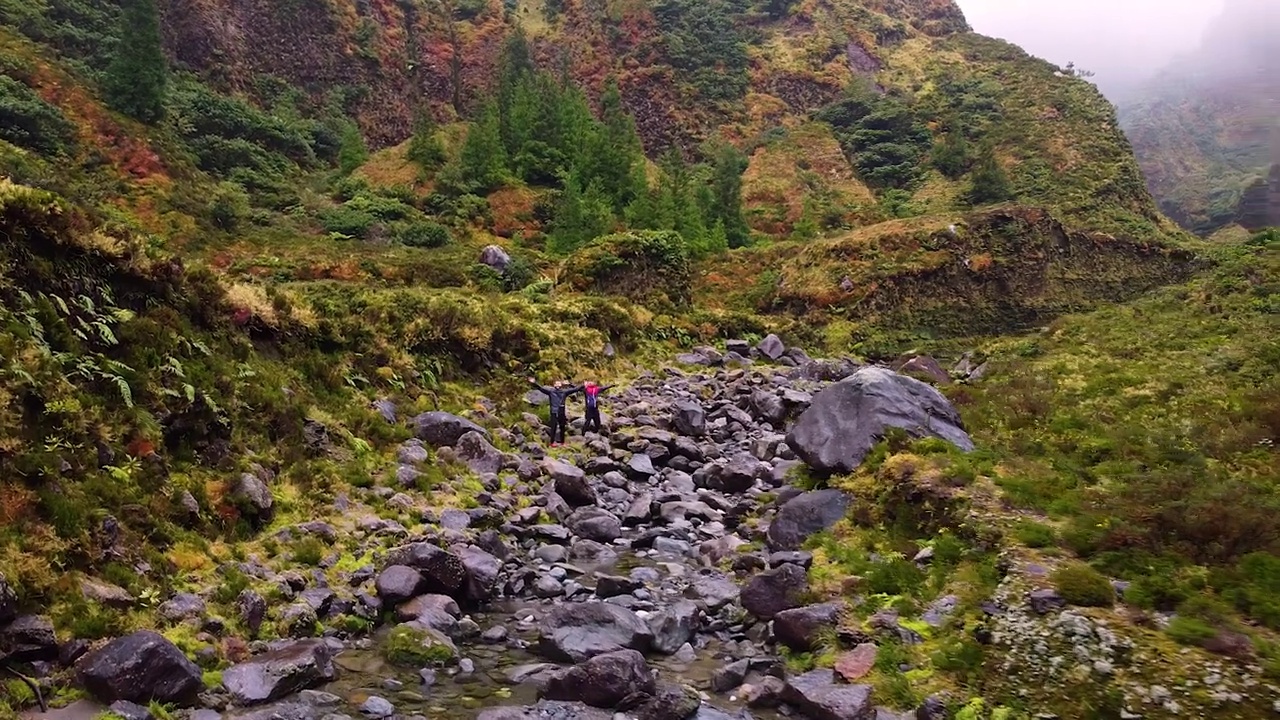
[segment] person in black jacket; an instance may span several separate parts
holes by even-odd
[[[600,394],[612,388],[613,385],[600,386],[593,381],[589,381],[584,384],[585,419],[583,433],[593,430],[597,433],[601,433],[601,418],[598,403]]]
[[[566,387],[565,382],[557,380],[551,387],[539,385],[535,379],[531,377],[527,379],[531,385],[549,398],[549,412],[551,442],[552,448],[565,441],[565,436],[567,429],[566,401],[570,396],[583,390],[583,386]]]

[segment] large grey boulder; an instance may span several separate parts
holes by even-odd
[[[15,661],[49,661],[57,659],[59,647],[52,622],[46,617],[33,615],[19,616],[8,624],[0,627],[0,662],[7,659]]]
[[[425,582],[417,588],[418,592],[440,593],[457,598],[464,592],[468,574],[466,567],[458,556],[437,546],[424,542],[417,542],[395,548],[388,553],[386,559],[387,566],[402,565],[418,570]]]
[[[925,383],[880,367],[867,367],[819,392],[808,409],[801,415],[787,436],[787,443],[809,466],[821,472],[853,472],[889,427],[898,427],[917,439],[930,436],[946,440],[969,452],[974,446],[953,406],[938,390]]]
[[[675,430],[682,435],[693,437],[700,437],[706,433],[706,414],[702,405],[695,400],[682,400],[675,404],[672,411],[672,425]]]
[[[244,513],[261,522],[267,522],[272,518],[274,511],[273,497],[269,487],[260,477],[251,473],[242,473],[231,488],[230,498]]]
[[[603,708],[617,708],[626,698],[652,694],[655,689],[655,679],[642,654],[636,650],[625,649],[595,656],[575,666],[559,672],[552,676],[542,694],[543,698],[555,700],[580,701],[592,706]]]
[[[299,691],[314,687],[334,678],[335,672],[329,647],[324,640],[308,639],[292,642],[280,648],[231,667],[223,672],[223,684],[237,705],[247,706],[276,700]]]
[[[781,698],[811,720],[873,720],[876,716],[872,699],[873,691],[871,686],[837,683],[831,669],[818,669],[788,679]]]
[[[756,349],[762,356],[775,361],[782,357],[786,350],[786,347],[777,335],[772,333],[768,335],[757,344]]]
[[[767,538],[770,549],[777,551],[798,550],[809,537],[831,527],[845,516],[852,502],[851,496],[838,489],[829,488],[803,493],[784,503],[768,527]]]
[[[625,649],[631,649],[643,652],[649,649],[653,636],[649,627],[634,612],[618,605],[601,602],[567,603],[554,606],[541,621],[537,652],[550,660],[579,663],[598,655]]]
[[[480,475],[497,473],[503,466],[504,459],[502,453],[487,440],[485,435],[480,432],[470,431],[461,436],[457,443],[456,450],[458,458],[463,462],[474,472]]]
[[[470,420],[442,411],[431,411],[419,415],[412,419],[416,437],[429,444],[436,447],[454,446],[462,436],[469,432],[476,432],[488,437],[488,432]]]
[[[192,662],[172,643],[157,633],[150,631],[139,631],[130,635],[115,639],[84,658],[77,667],[77,674],[82,685],[97,699],[105,703],[121,700],[144,704],[153,700],[181,705],[193,704],[204,688],[201,669]]]
[[[491,244],[483,248],[479,259],[480,263],[488,266],[500,273],[504,272],[511,261],[509,254],[500,246]]]
[[[773,618],[778,612],[801,606],[801,599],[808,590],[807,572],[801,566],[789,563],[758,573],[752,577],[742,589],[740,595],[741,604],[746,611],[758,618],[766,620]]]

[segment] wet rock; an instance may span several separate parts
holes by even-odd
[[[323,640],[308,639],[294,642],[231,667],[223,672],[223,684],[235,703],[243,707],[277,700],[300,690],[311,688],[333,679],[335,674],[329,647]]]
[[[456,620],[461,614],[460,607],[454,599],[448,596],[436,594],[427,594],[418,596],[401,605],[396,611],[396,617],[399,622],[407,622],[421,619],[434,615],[440,615]]]
[[[799,606],[801,597],[808,589],[807,574],[803,568],[792,564],[788,564],[756,574],[741,590],[741,603],[744,609],[760,619],[770,619],[779,612]]]
[[[369,696],[360,706],[360,711],[364,716],[377,719],[387,718],[391,716],[395,713],[395,709],[391,702],[379,696]]]
[[[504,462],[502,453],[489,442],[485,434],[475,431],[469,431],[461,436],[457,442],[455,449],[459,460],[466,464],[471,471],[480,475],[499,472],[502,468]]]
[[[772,676],[764,676],[742,687],[741,693],[748,706],[754,708],[768,708],[777,707],[782,701],[782,697],[786,687],[785,682],[780,678]]]
[[[604,708],[614,708],[620,705],[624,699],[638,695],[651,695],[655,689],[655,681],[642,653],[632,649],[625,649],[592,657],[573,667],[559,672],[552,676],[542,694],[544,698],[554,700],[580,701],[592,706]]]
[[[771,360],[776,361],[781,358],[786,351],[786,347],[777,335],[770,333],[756,345],[756,349],[760,355]]]
[[[244,625],[252,634],[256,635],[265,617],[267,611],[266,600],[255,591],[247,589],[242,591],[238,597],[235,604]]]
[[[685,400],[676,403],[673,407],[672,422],[672,427],[682,435],[693,437],[702,437],[706,431],[706,416],[705,411],[701,404],[692,400]]]
[[[595,593],[600,599],[629,594],[643,587],[643,583],[628,577],[598,574]]]
[[[123,700],[139,703],[147,703],[153,700],[180,705],[193,704],[204,689],[201,670],[167,639],[152,631],[140,631],[109,641],[106,645],[82,659],[77,668],[77,675],[80,682],[96,699],[106,703]]]
[[[126,700],[119,700],[109,705],[110,711],[124,720],[153,720],[153,716],[148,708]]]
[[[502,562],[495,556],[476,546],[455,546],[454,550],[466,572],[466,581],[464,587],[465,598],[474,602],[482,602],[495,596],[497,592]]]
[[[701,705],[701,699],[695,689],[666,684],[657,686],[650,699],[632,711],[635,720],[685,720],[696,713]]]
[[[668,655],[674,654],[686,643],[690,641],[700,623],[701,612],[694,602],[686,600],[680,600],[666,606],[661,610],[649,617],[648,624],[653,636],[651,647],[653,651]]]
[[[868,685],[837,684],[830,669],[818,669],[787,680],[782,696],[783,700],[803,713],[812,720],[868,720],[873,717],[872,688]]]
[[[813,649],[814,641],[823,631],[835,628],[845,607],[843,602],[830,602],[779,611],[773,615],[773,632],[778,641],[790,648],[799,652],[806,652]]]
[[[263,480],[251,473],[243,473],[232,486],[229,493],[229,498],[248,516],[262,523],[268,522],[274,514],[273,497],[270,489]]]
[[[597,501],[597,496],[586,477],[584,471],[573,465],[557,460],[549,459],[544,462],[543,467],[554,482],[555,492],[559,495],[570,505],[576,507],[595,505]]]
[[[649,522],[652,518],[652,508],[654,500],[654,496],[650,493],[640,493],[630,504],[622,520],[623,527],[632,527]]]
[[[542,620],[539,628],[540,636],[536,648],[538,653],[550,659],[565,662],[581,662],[597,655],[624,649],[631,649],[643,652],[648,650],[653,638],[651,629],[632,611],[610,603],[590,602],[571,604],[560,604],[553,607]]]
[[[930,385],[879,367],[867,367],[819,392],[788,434],[787,443],[809,466],[821,472],[854,472],[865,456],[889,427],[899,427],[914,437],[939,436],[966,451],[973,449],[973,443],[964,429],[959,415],[943,395]]]
[[[375,585],[378,596],[385,604],[394,605],[407,601],[421,593],[424,589],[425,581],[421,573],[414,569],[405,565],[391,565],[385,569],[378,575]]]
[[[685,592],[685,596],[701,604],[709,615],[717,613],[721,608],[739,598],[740,592],[738,587],[732,578],[722,573],[713,571],[693,576]]]
[[[852,503],[852,497],[839,489],[830,488],[805,492],[785,502],[769,525],[767,537],[770,548],[776,550],[797,550],[811,536],[829,528],[844,517]]]
[[[601,543],[608,543],[621,536],[621,523],[617,517],[605,511],[595,507],[583,507],[575,511],[566,521],[566,525],[578,536]]]
[[[486,629],[481,635],[481,641],[487,644],[498,644],[506,641],[510,633],[505,626],[497,625]]]
[[[643,482],[657,474],[651,458],[647,454],[639,453],[635,453],[627,462],[626,470],[629,477],[633,480],[639,482]]]
[[[544,700],[535,705],[488,708],[480,711],[475,720],[614,720],[614,715],[611,711],[590,707],[584,703]]]
[[[160,605],[158,611],[161,617],[172,622],[177,622],[184,619],[203,616],[206,611],[206,605],[204,600],[198,596],[190,593],[177,593],[171,599]]]
[[[0,660],[8,660],[24,662],[53,661],[58,658],[59,648],[52,623],[43,616],[28,615],[19,617],[0,629]]]
[[[388,553],[386,560],[388,565],[405,565],[420,571],[425,581],[420,591],[450,595],[457,598],[462,591],[468,577],[466,567],[458,556],[429,543],[418,542],[396,548]]]
[[[455,446],[461,437],[470,432],[475,432],[487,437],[489,433],[471,421],[449,413],[440,411],[433,411],[420,414],[412,420],[416,437],[432,446],[437,447]]]

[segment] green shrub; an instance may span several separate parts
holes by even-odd
[[[468,273],[469,278],[474,285],[481,290],[492,291],[501,291],[502,287],[502,276],[493,268],[485,264],[477,263],[470,266]]]
[[[62,155],[68,153],[74,141],[74,128],[58,108],[46,102],[29,87],[8,75],[0,75],[0,139],[44,155]]]
[[[376,217],[368,212],[351,208],[346,205],[322,211],[319,215],[319,220],[326,231],[343,235],[352,238],[366,238],[371,228],[379,221]]]
[[[395,235],[397,241],[407,246],[422,248],[438,248],[449,244],[452,240],[451,235],[447,227],[439,223],[427,221],[406,224],[397,228]]]
[[[503,290],[509,292],[519,291],[529,286],[536,277],[536,270],[530,262],[522,257],[511,257],[510,261],[502,274],[501,281]]]
[[[322,560],[326,551],[325,544],[313,537],[305,537],[296,541],[292,547],[293,560],[303,565],[318,566]]]
[[[1204,621],[1197,618],[1186,616],[1177,616],[1172,619],[1165,631],[1168,635],[1181,644],[1198,646],[1216,636],[1218,631],[1212,626]]]
[[[1114,604],[1115,592],[1108,579],[1092,567],[1083,563],[1072,563],[1056,569],[1050,578],[1058,591],[1067,602],[1075,605],[1089,607],[1108,607]]]
[[[1057,540],[1056,532],[1052,527],[1035,521],[1023,520],[1014,528],[1014,537],[1021,543],[1030,548],[1041,548],[1053,546]]]
[[[211,198],[209,208],[210,218],[216,227],[223,230],[235,231],[250,214],[250,204],[249,195],[242,186],[233,182],[223,182],[218,184]]]

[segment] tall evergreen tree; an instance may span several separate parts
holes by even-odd
[[[164,116],[164,100],[167,83],[167,68],[162,49],[158,13],[155,0],[123,0],[121,8],[122,38],[106,71],[104,90],[108,104],[116,110],[145,123],[155,123]]]
[[[1014,193],[1010,180],[996,157],[994,149],[991,145],[986,145],[981,152],[971,175],[970,200],[974,205],[992,204],[1006,201],[1012,198]]]
[[[551,226],[547,246],[548,251],[557,254],[567,254],[596,238],[607,233],[614,222],[614,218],[608,198],[596,182],[591,182],[584,189],[582,178],[575,173],[566,178]]]
[[[742,212],[742,176],[748,165],[747,159],[736,147],[724,142],[717,150],[714,158],[712,187],[713,195],[711,214],[714,219],[722,223],[730,247],[742,247],[749,243],[749,229]]]
[[[470,191],[487,192],[499,186],[506,176],[507,159],[501,136],[499,113],[495,103],[490,102],[485,107],[480,116],[469,130],[458,160],[457,180]]]
[[[621,94],[616,81],[611,77],[601,98],[601,114],[600,127],[592,138],[587,172],[601,183],[602,190],[611,198],[614,209],[621,211],[643,191],[642,176],[637,173],[637,167],[643,164],[643,149],[634,120],[623,104]]]
[[[413,131],[407,151],[407,158],[416,164],[424,171],[430,171],[439,168],[445,159],[445,151],[443,145],[437,136],[437,125],[429,110],[424,107],[418,110],[415,116]]]
[[[517,26],[504,45],[499,66],[497,97],[498,110],[501,123],[501,135],[508,157],[513,158],[518,155],[526,138],[519,132],[528,128],[528,112],[514,113],[515,106],[531,91],[530,82],[535,71],[530,48],[522,27]],[[523,120],[526,125],[516,126],[518,120]]]

